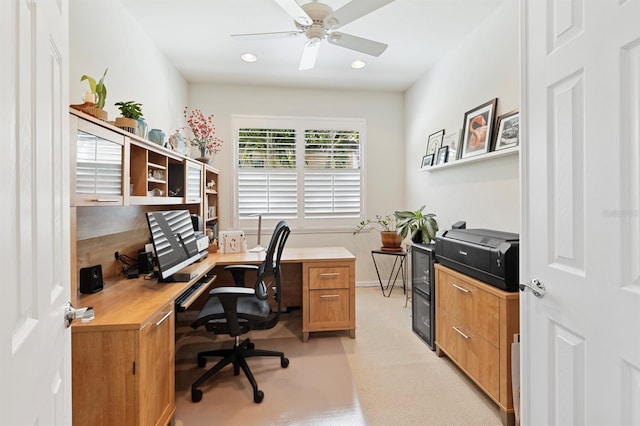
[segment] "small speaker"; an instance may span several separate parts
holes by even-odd
[[[141,251],[138,255],[138,271],[142,274],[146,274],[152,272],[154,268],[154,260],[152,252]]]
[[[90,294],[95,293],[103,289],[103,283],[102,270],[101,265],[95,265],[80,269],[80,292],[84,294]]]

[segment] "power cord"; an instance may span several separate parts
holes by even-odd
[[[138,268],[138,264],[137,260],[130,257],[125,254],[120,254],[119,252],[115,252],[114,256],[116,260],[120,262],[121,266],[121,270],[120,275],[130,279],[139,277]]]

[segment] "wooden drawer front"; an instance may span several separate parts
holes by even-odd
[[[499,381],[500,375],[499,368],[500,354],[499,349],[492,345],[468,327],[453,318],[443,311],[439,311],[437,319],[437,341],[439,346],[446,351],[452,359],[488,393],[496,400],[499,400]]]
[[[342,267],[309,267],[309,283],[310,289],[326,289],[349,288],[349,267],[346,266]]]
[[[315,290],[310,292],[309,299],[309,310],[308,314],[311,322],[318,327],[325,323],[329,326],[337,326],[348,325],[350,319],[349,300],[349,289],[330,289],[328,290]]]
[[[437,306],[446,311],[454,318],[465,324],[493,345],[499,347],[499,307],[500,301],[498,297],[483,290],[476,285],[442,271],[438,271],[438,278],[436,294]]]

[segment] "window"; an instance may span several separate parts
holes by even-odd
[[[310,119],[302,118],[253,117],[234,117],[234,132],[236,136],[237,169],[236,192],[236,207],[241,227],[243,222],[261,213],[263,218],[276,220],[285,219],[293,226],[300,228],[309,228],[351,226],[354,218],[359,218],[362,204],[362,170],[361,166],[364,120]]]

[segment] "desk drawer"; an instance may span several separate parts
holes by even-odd
[[[349,288],[349,266],[339,267],[309,267],[309,285],[311,290],[320,289],[326,289]]]
[[[315,290],[310,292],[310,301],[308,314],[314,324],[318,326],[325,324],[335,326],[341,326],[343,323],[348,325],[350,319],[349,300],[349,289],[328,289],[326,290]]]

